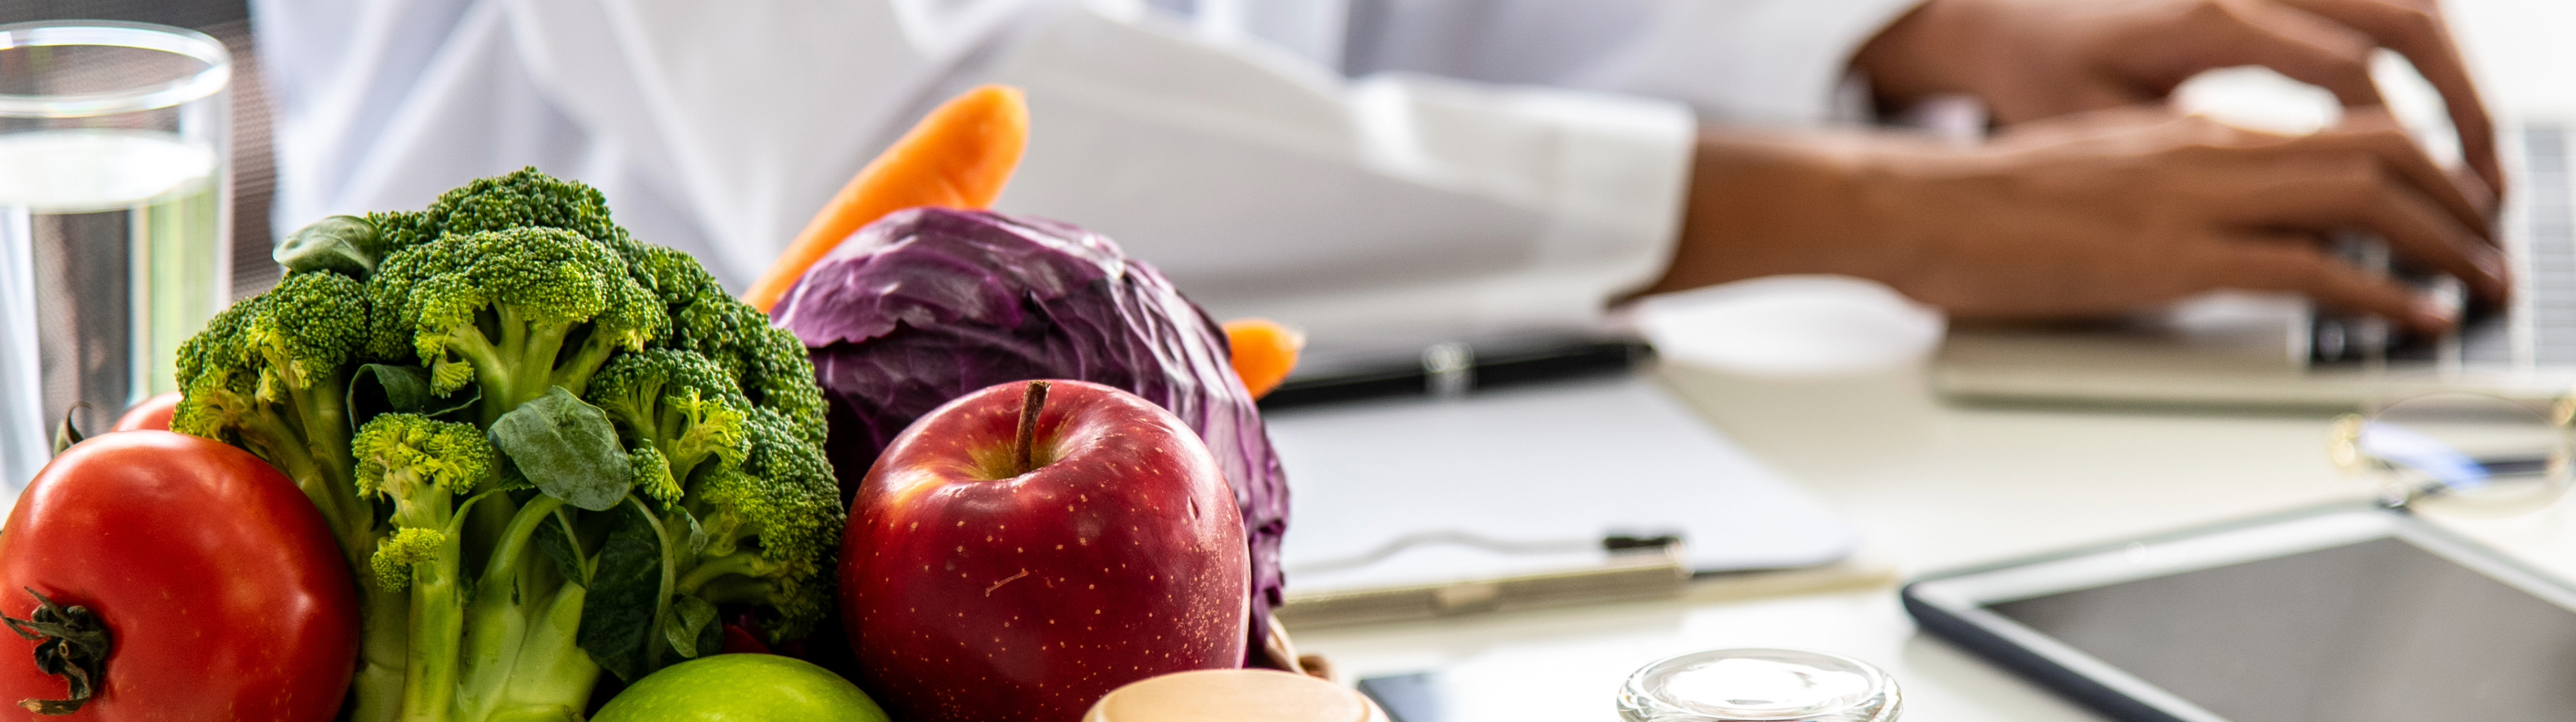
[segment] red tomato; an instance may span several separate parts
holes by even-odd
[[[152,430],[170,430],[171,422],[176,407],[182,398],[182,393],[170,392],[148,398],[127,409],[114,425],[111,431]]]
[[[165,431],[134,431],[99,435],[70,448],[47,465],[21,496],[0,534],[0,615],[29,620],[39,605],[27,587],[66,607],[84,605],[106,626],[112,643],[97,695],[69,718],[41,717],[4,707],[11,719],[134,720],[272,720],[278,722],[328,722],[339,709],[354,669],[359,631],[356,591],[350,574],[318,511],[288,478],[261,459],[228,445]],[[28,699],[63,700],[68,683],[36,669],[33,653],[38,643],[0,633],[0,705]]]

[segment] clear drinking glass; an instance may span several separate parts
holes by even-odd
[[[77,404],[88,405],[71,416],[83,431],[102,431],[131,402],[175,388],[176,348],[228,301],[230,57],[219,41],[198,32],[151,24],[74,20],[0,25],[0,493],[11,499],[49,457],[49,429]]]

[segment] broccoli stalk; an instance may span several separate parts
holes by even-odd
[[[371,562],[377,586],[410,592],[409,647],[399,718],[408,722],[515,719],[577,720],[601,670],[578,643],[589,575],[603,560],[586,552],[567,501],[499,480],[502,454],[479,427],[406,413],[387,413],[370,420],[356,435],[359,492],[391,503],[394,532],[378,549]],[[537,533],[555,524],[568,570],[542,550]],[[506,523],[495,529],[479,530],[468,519],[495,508]],[[473,549],[489,549],[470,586],[464,572]],[[664,577],[673,576],[671,559],[656,559]]]
[[[491,481],[497,469],[496,452],[478,429],[466,424],[438,421],[418,414],[388,413],[376,417],[359,430],[352,444],[358,460],[357,491],[392,502],[393,535],[383,540],[370,562],[378,585],[387,590],[410,589],[410,645],[404,688],[404,720],[445,720],[445,691],[456,685],[453,655],[437,641],[456,638],[463,630],[461,530],[453,499]]]
[[[464,637],[459,641],[457,661],[464,680],[452,697],[458,719],[477,720],[521,719],[544,720],[578,719],[601,669],[578,645],[578,632],[588,588],[579,580],[566,578],[545,560],[533,537],[544,525],[558,525],[571,540],[572,520],[561,499],[540,496],[519,507],[512,515],[477,584]],[[569,550],[584,575],[598,564],[576,546]]]
[[[631,681],[677,660],[713,652],[719,614],[755,612],[774,640],[802,636],[828,609],[828,584],[821,581],[844,518],[822,443],[821,397],[800,343],[724,292],[688,255],[634,242],[610,221],[597,191],[527,170],[456,188],[423,211],[335,218],[301,233],[278,256],[292,271],[278,288],[226,311],[183,349],[178,429],[251,449],[295,478],[334,528],[363,592],[362,663],[353,686],[352,722],[579,720],[603,671]]]

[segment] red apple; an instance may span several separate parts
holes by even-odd
[[[852,502],[839,573],[841,611],[865,690],[905,722],[1076,722],[1099,697],[1124,684],[1172,672],[1239,666],[1245,654],[1249,571],[1240,515],[1219,466],[1198,436],[1177,418],[1149,401],[1101,384],[1061,380],[999,384],[951,401],[919,419],[891,442],[869,471]]]

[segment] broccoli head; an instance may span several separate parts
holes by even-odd
[[[759,614],[774,640],[802,636],[829,611],[829,564],[845,517],[821,443],[823,401],[801,343],[725,290],[688,254],[636,242],[612,221],[599,191],[528,169],[455,188],[423,210],[334,217],[300,230],[275,256],[289,271],[278,287],[223,311],[181,349],[176,429],[250,449],[292,476],[328,519],[361,586],[361,651],[346,718],[355,722],[577,718],[602,670],[632,680],[681,658],[712,652],[718,604]]]
[[[370,350],[394,356],[405,347],[430,370],[432,391],[444,396],[472,381],[480,385],[483,424],[558,385],[578,393],[616,351],[639,351],[666,331],[669,322],[663,305],[630,277],[622,257],[579,234],[554,228],[516,228],[446,235],[388,256],[368,283],[369,295],[379,312],[368,338]]]

